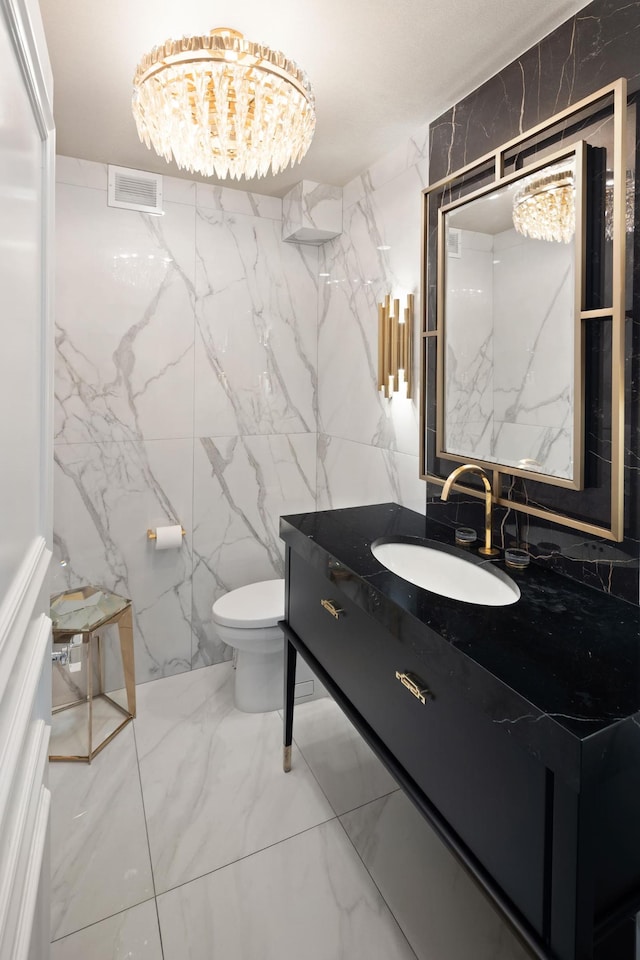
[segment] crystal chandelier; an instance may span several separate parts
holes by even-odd
[[[274,174],[300,161],[309,148],[315,128],[315,101],[307,76],[280,52],[247,40],[238,31],[217,27],[210,34],[167,41],[143,57],[135,71],[132,107],[140,139],[168,161],[175,160],[179,168],[207,176],[248,178],[265,176],[269,170]]]
[[[541,176],[535,176],[526,181],[514,197],[513,212],[513,221],[515,229],[523,235],[535,239],[568,243],[573,237],[575,230],[575,199],[574,172],[572,168],[566,165],[561,168],[547,168]]]

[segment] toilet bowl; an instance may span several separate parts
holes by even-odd
[[[283,672],[284,640],[282,632],[276,623],[284,618],[284,579],[252,583],[233,590],[216,600],[212,608],[212,616],[219,638],[235,650],[236,667],[235,676],[235,706],[243,712],[264,712],[279,709],[283,706]]]

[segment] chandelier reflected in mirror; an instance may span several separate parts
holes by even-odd
[[[513,206],[513,221],[515,229],[524,236],[537,239],[567,243],[571,241],[575,231],[575,199],[574,166],[570,161],[554,167],[548,168],[526,180],[514,197]]]
[[[215,28],[210,34],[167,41],[142,57],[135,74],[132,107],[140,139],[169,162],[174,159],[179,168],[209,176],[249,179],[277,173],[301,160],[309,148],[315,128],[315,100],[307,77],[292,60],[264,45],[246,40],[240,32],[227,28]]]

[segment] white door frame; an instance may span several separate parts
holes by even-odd
[[[38,518],[36,535],[28,534],[30,540],[7,588],[0,591],[0,959],[5,960],[45,960],[49,955],[49,889],[48,832],[50,796],[47,786],[47,768],[51,702],[51,671],[48,573],[52,548],[53,394],[53,334],[54,180],[55,142],[52,105],[52,78],[37,0],[0,0],[0,28],[8,39],[32,110],[32,117],[42,145],[40,180],[34,187],[40,197],[40,235],[34,239],[34,248],[41,251],[34,265],[40,283],[39,316],[33,318],[39,341],[33,359],[33,371],[40,384],[39,434],[23,438],[37,452],[41,468],[38,491],[39,501],[33,508]],[[3,349],[11,349],[11,330],[7,329],[8,319],[2,332]],[[3,460],[21,455],[19,450],[0,450],[0,471]],[[9,417],[15,415],[4,396],[0,416]],[[2,308],[6,318],[12,316],[5,303]],[[2,91],[3,96],[11,96],[15,91]],[[11,184],[0,184],[0,188],[11,189]]]

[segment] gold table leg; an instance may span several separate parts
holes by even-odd
[[[93,671],[94,667],[93,660],[93,644],[94,636],[91,632],[88,637],[87,646],[87,688],[88,712],[88,763],[91,764],[92,758],[92,737],[93,715]]]
[[[123,612],[118,621],[118,627],[122,660],[123,666],[128,710],[132,717],[136,717],[136,698],[135,675],[134,647],[133,638],[132,609],[130,604]]]

